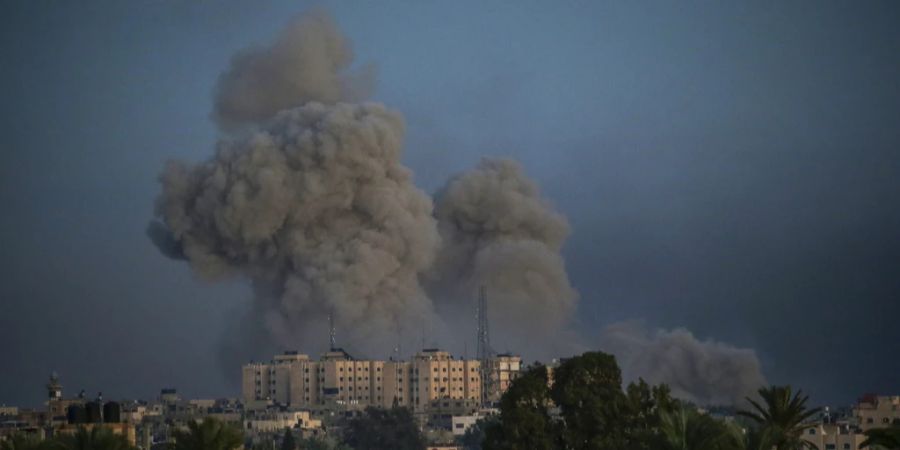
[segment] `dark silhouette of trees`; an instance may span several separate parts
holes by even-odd
[[[818,408],[809,409],[806,405],[808,398],[799,390],[793,394],[791,386],[772,386],[759,389],[758,393],[763,402],[762,404],[750,398],[746,399],[754,408],[749,411],[739,411],[738,414],[751,420],[761,432],[770,436],[778,450],[792,450],[804,448],[815,448],[813,445],[802,439],[803,423],[818,412]]]
[[[345,444],[356,450],[420,450],[425,447],[425,441],[410,411],[406,408],[397,408],[387,409],[368,407],[364,413],[350,421],[345,438]]]
[[[663,450],[736,450],[742,448],[744,439],[740,431],[690,407],[681,406],[670,411],[665,411],[660,414],[660,436],[658,449]]]
[[[868,447],[872,449],[900,450],[900,425],[894,424],[893,426],[885,428],[876,428],[865,431],[866,438],[861,444],[861,448]]]
[[[95,426],[89,429],[80,426],[74,434],[61,436],[53,441],[47,442],[46,448],[52,448],[62,450],[133,450],[134,448],[128,441],[125,436],[113,433],[110,429],[99,426]]]
[[[670,410],[676,403],[665,386],[652,387],[643,381],[631,384],[623,392],[621,372],[613,356],[599,352],[589,352],[565,361],[552,371],[552,388],[548,382],[548,369],[539,365],[531,368],[513,383],[501,399],[499,421],[486,429],[484,450],[529,448],[533,449],[600,450],[636,450],[655,449],[659,439],[660,412]]]
[[[516,379],[501,398],[500,405],[501,413],[499,421],[488,426],[485,431],[485,439],[483,447],[486,450],[510,450],[526,448],[537,450],[547,450],[557,448],[559,433],[550,416],[551,401],[546,368],[538,365],[527,370]]]
[[[174,430],[173,435],[175,442],[171,445],[172,450],[235,450],[243,445],[243,433],[240,429],[214,418],[209,417],[199,421],[189,421],[187,430]]]
[[[297,444],[293,436],[292,432],[290,428],[286,428],[281,444],[281,450],[294,450],[297,448]]]

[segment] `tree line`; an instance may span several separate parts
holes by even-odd
[[[808,397],[788,386],[763,387],[759,391],[759,400],[748,398],[749,409],[737,412],[740,422],[719,420],[698,410],[695,406],[673,398],[667,385],[650,386],[642,380],[623,387],[621,372],[613,356],[600,352],[589,352],[565,361],[551,371],[540,365],[530,366],[511,386],[501,399],[499,417],[484,420],[463,439],[467,449],[499,450],[798,450],[815,447],[801,437],[806,425],[819,409],[807,407]],[[900,449],[900,426],[870,430],[861,446],[873,448]]]

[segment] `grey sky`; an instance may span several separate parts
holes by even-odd
[[[899,393],[900,233],[900,7],[891,2],[762,4],[595,2],[437,2],[343,3],[325,5],[354,44],[358,62],[376,62],[380,78],[375,98],[404,113],[409,126],[405,162],[415,171],[417,184],[430,192],[486,154],[518,158],[574,226],[565,253],[570,276],[581,295],[579,327],[590,336],[606,323],[641,318],[654,327],[687,327],[698,335],[757,349],[769,380],[804,387],[819,402],[847,402],[865,391]],[[195,281],[185,266],[162,257],[143,234],[159,187],[155,179],[167,158],[198,161],[210,155],[217,131],[208,117],[213,84],[235,50],[271,39],[292,15],[309,7],[295,2],[97,2],[90,4],[36,1],[0,4],[0,84],[4,101],[0,103],[0,245],[3,251],[0,291],[0,404],[38,404],[47,373],[57,369],[67,390],[103,391],[110,397],[146,397],[171,384],[193,397],[236,395],[215,357],[227,315],[248,304],[249,288],[239,282],[214,285]]]

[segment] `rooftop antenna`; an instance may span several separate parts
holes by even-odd
[[[334,309],[333,307],[329,316],[329,331],[330,351],[335,351],[337,347],[336,344],[336,336],[334,320]]]
[[[482,403],[485,407],[492,401],[494,386],[494,373],[493,366],[495,353],[490,344],[490,338],[488,316],[486,287],[482,284],[479,289],[478,300],[478,304],[476,313],[477,319],[477,325],[476,356],[480,363],[482,387]]]

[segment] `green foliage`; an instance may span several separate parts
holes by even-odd
[[[774,442],[775,446],[778,450],[790,450],[815,447],[801,438],[803,429],[802,425],[805,421],[818,412],[819,408],[809,409],[805,406],[809,396],[802,395],[802,390],[792,394],[791,386],[772,386],[767,388],[762,388],[757,392],[764,403],[761,404],[750,398],[746,399],[754,408],[749,411],[738,411],[739,415],[746,417],[755,423],[758,431]]]
[[[670,389],[665,385],[651,386],[641,379],[636,383],[630,383],[626,389],[625,396],[625,401],[621,418],[623,423],[620,425],[631,450],[655,449],[659,441],[661,418],[662,412],[673,411],[680,403],[671,397]]]
[[[125,436],[113,433],[110,429],[99,426],[95,426],[90,429],[83,427],[79,427],[74,434],[68,435],[63,435],[53,440],[46,443],[47,448],[52,448],[62,450],[134,450]]]
[[[174,430],[173,435],[175,443],[171,446],[172,450],[233,450],[243,445],[243,432],[238,428],[213,418],[205,418],[202,422],[194,421],[188,422],[188,430]]]
[[[634,423],[630,423],[633,416],[628,399],[622,389],[622,379],[620,370],[613,355],[598,352],[587,352],[580,356],[567,360],[553,372],[554,382],[551,392],[552,399],[560,409],[562,421],[562,439],[565,443],[565,448],[575,450],[600,449],[620,450],[631,447],[630,436]]]
[[[708,415],[699,413],[696,409],[682,406],[671,411],[663,411],[660,415],[660,429],[659,450],[731,450],[741,448],[743,439],[734,429]]]
[[[282,441],[281,446],[281,450],[296,450],[297,445],[290,428],[286,428]]]
[[[861,444],[861,448],[868,446],[874,449],[900,450],[900,425],[896,424],[887,428],[879,428],[871,429],[865,432],[866,438]]]
[[[489,416],[478,420],[475,424],[468,428],[462,437],[458,440],[460,445],[466,450],[482,450],[482,445],[486,436],[486,429],[500,422],[498,416]]]
[[[539,366],[528,370],[512,384],[501,400],[501,414],[498,422],[486,426],[484,450],[510,449],[621,450],[657,450],[659,442],[660,413],[676,407],[677,402],[671,398],[669,390],[665,385],[652,387],[642,380],[631,384],[623,392],[621,373],[613,356],[598,352],[589,352],[566,361],[553,371],[553,387],[548,388],[546,368]]]
[[[47,450],[51,445],[46,441],[41,441],[35,435],[21,433],[17,433],[7,437],[7,440],[0,441],[0,450]]]
[[[421,450],[425,445],[425,441],[410,411],[405,408],[397,408],[387,409],[368,407],[363,414],[355,418],[349,423],[344,443],[356,450]]]
[[[252,450],[275,450],[275,446],[273,442],[270,440],[266,439],[256,443],[251,446]]]
[[[515,450],[520,449],[547,450],[556,448],[559,437],[557,428],[551,419],[549,412],[551,401],[546,368],[541,365],[528,369],[515,380],[501,399],[500,405],[501,413],[499,421],[488,425],[485,430],[485,438],[483,446],[484,450]]]

